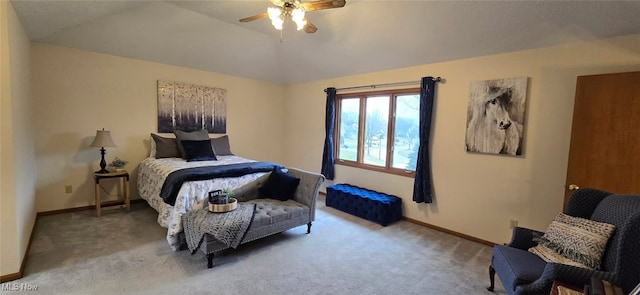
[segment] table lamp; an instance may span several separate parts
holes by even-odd
[[[110,173],[106,170],[105,151],[105,147],[116,147],[110,135],[110,131],[105,131],[104,128],[101,130],[97,130],[96,135],[93,141],[89,146],[92,147],[101,147],[100,151],[101,153],[101,160],[100,164],[101,170],[94,172],[100,174]]]

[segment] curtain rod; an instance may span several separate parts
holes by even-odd
[[[337,88],[336,91],[362,89],[373,88],[371,89],[389,87],[400,86],[418,84],[422,83],[419,79],[418,81],[412,81],[400,82],[392,83],[378,84],[366,85],[350,87],[341,88]],[[439,82],[443,79],[440,77],[435,77],[437,78],[433,78],[435,82]],[[324,89],[324,92],[327,92],[327,89]]]

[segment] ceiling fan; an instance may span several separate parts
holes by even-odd
[[[298,0],[270,0],[271,3],[277,7],[269,7],[267,12],[252,16],[240,19],[239,22],[248,22],[268,17],[271,21],[273,26],[278,30],[282,30],[285,21],[290,19],[296,24],[298,30],[304,29],[305,33],[315,33],[317,29],[305,16],[305,12],[317,10],[345,7],[346,1],[344,0],[321,0],[306,2],[302,2]]]

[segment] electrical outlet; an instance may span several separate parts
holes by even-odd
[[[72,185],[66,185],[65,188],[65,193],[72,193],[73,189],[72,190]]]
[[[510,228],[512,229],[518,226],[518,220],[510,220]]]

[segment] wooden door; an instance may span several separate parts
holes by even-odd
[[[578,77],[577,81],[566,186],[565,205],[571,193],[569,189],[571,185],[586,188],[594,188],[617,193],[640,194],[640,72],[623,73],[583,76]]]

